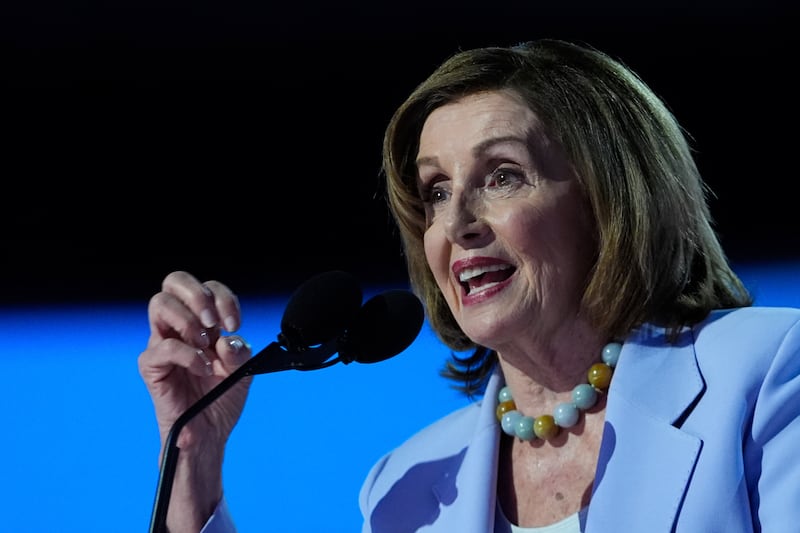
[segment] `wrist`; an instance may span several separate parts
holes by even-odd
[[[222,455],[217,453],[196,453],[196,450],[189,449],[185,450],[181,449],[178,457],[167,514],[167,523],[170,533],[190,532],[195,533],[201,530],[213,513],[222,497]]]

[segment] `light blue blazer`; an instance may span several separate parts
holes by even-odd
[[[800,527],[800,309],[755,307],[715,312],[702,324],[684,331],[676,345],[669,345],[661,328],[644,326],[625,341],[608,394],[604,431],[591,502],[584,527],[586,533],[742,533],[746,532],[799,533]],[[494,529],[499,431],[495,413],[497,392],[504,382],[498,372],[490,380],[483,401],[467,406],[428,426],[382,458],[369,473],[358,498],[365,521],[362,533],[491,533]]]

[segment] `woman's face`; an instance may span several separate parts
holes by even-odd
[[[471,95],[432,111],[423,126],[417,160],[419,189],[426,206],[427,229],[424,238],[425,254],[434,277],[460,327],[476,343],[500,351],[527,334],[551,338],[558,330],[568,331],[578,317],[583,289],[596,255],[596,240],[590,209],[578,181],[560,146],[546,137],[535,114],[511,91],[494,91]]]

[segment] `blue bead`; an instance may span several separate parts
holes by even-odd
[[[533,428],[534,424],[534,419],[531,417],[522,415],[517,421],[515,428],[516,436],[523,440],[529,441],[535,439],[535,433]]]
[[[505,433],[511,436],[516,436],[516,431],[515,431],[518,421],[522,416],[520,412],[515,410],[505,412],[501,419],[501,427]]]
[[[579,418],[580,412],[574,404],[568,403],[562,403],[557,405],[553,413],[554,420],[558,426],[565,428],[571,427],[575,425]]]
[[[513,399],[511,393],[510,388],[509,390],[508,386],[504,386],[499,392],[498,397],[499,402],[502,403]]]
[[[604,363],[613,368],[616,366],[622,347],[622,344],[613,342],[608,344],[603,348],[602,355],[602,359]]]
[[[597,400],[597,392],[592,386],[588,384],[582,384],[575,387],[572,392],[572,396],[573,402],[578,409],[586,410],[594,406]]]

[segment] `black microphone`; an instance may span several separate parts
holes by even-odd
[[[361,307],[362,293],[358,280],[350,274],[342,271],[332,271],[317,275],[306,281],[292,294],[283,314],[279,339],[289,351],[302,352],[311,347],[328,341],[339,335],[348,325],[352,324]]]
[[[339,343],[339,359],[345,364],[355,361],[359,363],[372,363],[382,361],[402,352],[417,338],[424,321],[424,311],[419,299],[410,292],[396,289],[384,292],[369,299],[361,308],[354,324],[346,330]]]
[[[409,346],[417,336],[423,323],[424,315],[420,301],[411,292],[396,290],[387,291],[371,298],[361,306],[362,293],[356,278],[342,271],[332,271],[312,277],[293,293],[283,315],[278,341],[270,344],[243,364],[189,408],[175,421],[166,439],[149,533],[166,533],[166,517],[178,456],[177,437],[183,427],[195,416],[243,377],[291,369],[308,370],[323,368],[341,362],[348,364],[353,361],[367,363],[382,361],[399,353]],[[338,351],[339,357],[330,359]]]

